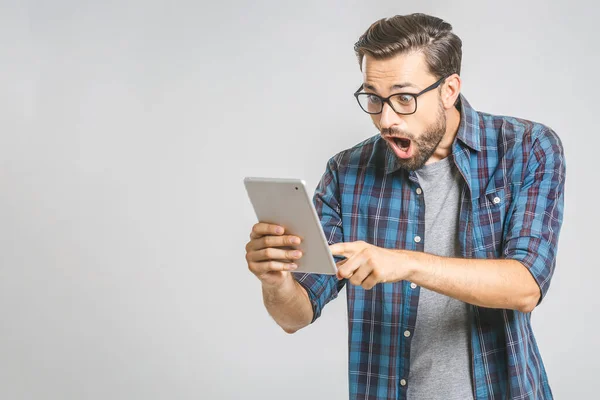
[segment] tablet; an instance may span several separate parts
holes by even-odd
[[[292,272],[308,272],[322,274],[336,274],[337,268],[311,198],[308,194],[304,180],[296,179],[263,178],[258,177],[245,177],[244,184],[259,222],[274,224],[284,227],[285,233],[297,236],[302,239],[301,245],[294,246],[303,252],[303,256],[299,259],[294,261],[299,267]]]

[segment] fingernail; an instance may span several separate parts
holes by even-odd
[[[290,241],[294,244],[298,244],[300,243],[300,239],[296,237],[294,238]]]
[[[302,253],[299,251],[294,251],[292,254],[293,257],[301,257]]]
[[[281,234],[285,231],[284,230],[282,227],[278,227],[277,229],[276,227],[276,233]]]
[[[292,270],[296,269],[298,266],[295,264],[289,264],[289,269]]]

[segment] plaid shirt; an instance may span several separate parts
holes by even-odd
[[[497,116],[475,111],[461,94],[457,104],[461,117],[452,156],[466,183],[461,194],[459,233],[460,250],[463,258],[501,258],[518,260],[528,269],[538,284],[543,298],[547,292],[554,269],[558,238],[563,216],[565,163],[561,141],[553,131],[544,125],[511,117]],[[419,183],[415,173],[399,168],[395,156],[380,136],[376,135],[331,158],[312,199],[329,243],[364,241],[380,247],[424,251],[425,207],[423,195],[418,193]],[[332,275],[293,273],[294,277],[308,292],[314,311],[313,323],[320,315],[324,306],[346,285],[349,329],[349,391],[351,399],[406,399],[409,373],[411,337],[404,337],[403,331],[415,329],[420,287],[412,288],[407,281],[378,284],[371,290],[348,284]],[[495,309],[469,305],[473,391],[476,399],[552,399],[552,394],[543,363],[530,324],[530,314],[508,309]]]

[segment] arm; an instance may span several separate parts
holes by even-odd
[[[300,329],[310,324],[313,319],[313,309],[306,290],[290,276],[281,286],[275,287],[269,287],[263,283],[262,290],[264,304],[268,312],[280,327],[287,333],[294,333]]]
[[[347,259],[339,263],[338,279],[347,278],[351,284],[359,285],[368,290],[378,283],[407,280],[426,288],[471,304],[485,307],[513,309],[525,312],[531,311],[538,302],[540,294],[539,288],[531,274],[519,261],[499,259],[495,260],[448,258],[420,252],[380,248],[361,241],[350,243],[340,243],[330,246],[334,254],[346,255]]]
[[[406,279],[428,289],[468,303],[484,307],[495,308],[513,309],[523,312],[531,312],[538,303],[540,292],[538,285],[526,267],[518,261],[501,259],[493,260],[449,258],[424,253],[404,251],[409,271]]]
[[[300,237],[285,234],[284,228],[273,224],[259,223],[254,226],[250,236],[251,240],[246,246],[246,257],[250,271],[256,275],[262,283],[263,302],[268,312],[279,326],[287,333],[293,333],[315,321],[326,304],[337,296],[343,285],[333,275],[328,275],[294,272],[297,266],[294,262],[302,256],[301,252],[282,249],[282,247],[293,247],[301,243]],[[342,240],[341,223],[333,159],[329,161],[327,168],[316,190],[313,201],[329,244]]]
[[[249,270],[261,281],[264,305],[277,324],[282,327],[285,332],[292,333],[309,324],[313,318],[313,309],[306,291],[295,281],[291,271],[295,270],[298,266],[293,262],[302,256],[301,252],[293,247],[301,243],[301,238],[291,235],[284,235],[284,228],[276,225],[259,222],[253,226],[250,239],[246,246],[246,258]]]

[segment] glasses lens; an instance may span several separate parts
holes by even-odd
[[[393,110],[397,113],[404,114],[413,114],[416,110],[416,100],[414,96],[407,94],[399,94],[390,97],[390,102],[393,106]],[[368,93],[359,93],[357,98],[362,109],[366,112],[372,114],[377,114],[381,112],[383,107],[383,101],[378,97]]]
[[[415,112],[416,108],[416,100],[414,96],[406,94],[398,94],[400,95],[395,95],[390,98],[390,102],[392,103],[394,109],[397,113],[406,114],[411,114]]]
[[[370,113],[376,114],[382,111],[382,103],[381,99],[377,97],[367,93],[360,93],[357,97],[359,103],[361,107],[365,112]]]

